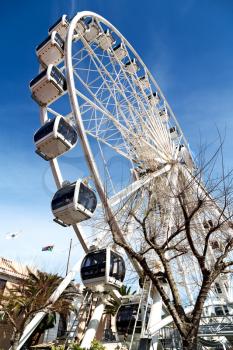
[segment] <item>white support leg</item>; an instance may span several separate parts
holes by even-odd
[[[57,301],[57,300],[69,284],[74,278],[76,274],[80,271],[81,265],[83,258],[81,258],[68,274],[53,293],[50,297],[48,301],[51,305]],[[20,339],[19,344],[16,350],[20,350],[36,328],[40,323],[46,314],[47,310],[39,312],[38,312],[31,321],[25,328],[23,333]]]
[[[154,325],[161,321],[162,317],[162,301],[161,297],[157,291],[154,292],[153,303],[151,309],[150,315],[148,323],[148,329],[152,329]],[[153,334],[151,340],[150,350],[157,350],[158,342],[158,336],[157,334]]]
[[[181,259],[181,257],[177,257],[177,265],[180,272],[180,276],[183,281],[183,284],[189,301],[190,305],[195,305],[194,300],[190,287],[187,282],[186,273],[185,273]]]
[[[90,349],[92,340],[93,340],[95,336],[101,319],[104,311],[105,305],[102,300],[101,300],[94,310],[92,317],[89,323],[83,339],[81,343],[81,348],[86,349]]]
[[[162,319],[158,322],[153,322],[150,327],[150,329],[148,326],[147,334],[153,337],[157,334],[159,330],[172,323],[173,321],[172,315],[171,317],[170,315]],[[193,306],[190,306],[184,309],[185,313],[188,314],[192,312],[193,310]]]

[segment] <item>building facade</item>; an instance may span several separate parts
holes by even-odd
[[[15,285],[19,284],[23,279],[27,278],[27,267],[20,264],[16,262],[11,261],[0,256],[0,349],[9,349],[10,345],[10,342],[12,334],[12,326],[8,323],[4,313],[1,310],[1,302],[2,296],[6,293],[8,293],[8,289]]]

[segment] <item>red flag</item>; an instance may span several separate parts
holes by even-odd
[[[54,245],[50,245],[48,246],[42,247],[42,251],[52,251],[54,247]]]

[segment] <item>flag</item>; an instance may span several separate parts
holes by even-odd
[[[42,251],[52,251],[54,247],[54,245],[50,245],[48,246],[42,247]]]
[[[20,235],[21,231],[17,231],[19,232],[7,232],[5,236],[6,239],[14,239],[18,237]]]

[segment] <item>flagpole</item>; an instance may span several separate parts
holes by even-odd
[[[71,237],[70,242],[69,251],[68,256],[66,270],[66,276],[67,276],[69,269],[70,257],[72,245],[72,239]]]

